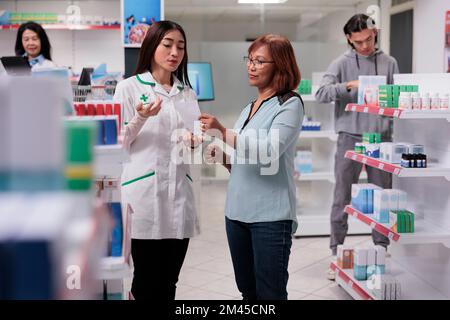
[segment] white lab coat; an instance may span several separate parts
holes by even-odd
[[[177,164],[172,158],[171,152],[177,142],[170,140],[173,131],[184,127],[183,121],[174,106],[179,103],[184,107],[200,109],[194,91],[181,83],[178,79],[174,79],[174,84],[170,93],[154,80],[150,72],[136,75],[118,83],[113,99],[122,103],[123,119],[125,126],[124,144],[130,154],[130,162],[125,163],[121,179],[122,187],[122,202],[130,204],[134,212],[132,219],[132,228],[131,237],[137,239],[178,239],[189,238],[199,233],[199,223],[196,211],[189,164]],[[144,119],[138,115],[135,108],[141,101],[152,102],[156,100],[156,95],[162,99],[162,107],[158,115]]]

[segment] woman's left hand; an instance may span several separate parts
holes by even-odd
[[[226,128],[219,122],[217,118],[211,115],[206,113],[202,113],[199,119],[201,123],[201,131],[206,133],[211,136],[222,136],[222,140],[225,135],[225,132]]]

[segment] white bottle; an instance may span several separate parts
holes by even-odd
[[[440,103],[439,94],[437,93],[433,93],[431,97],[431,108],[432,110],[439,109],[440,109]]]
[[[412,109],[412,102],[411,93],[409,92],[400,92],[399,99],[399,109],[404,110]]]
[[[445,94],[441,96],[440,103],[440,109],[447,110],[449,109],[449,94]]]
[[[421,109],[422,107],[420,94],[418,92],[414,92],[413,94],[412,92],[412,108],[415,109]]]
[[[423,93],[421,97],[421,106],[423,110],[429,110],[431,107],[431,102],[429,93]]]

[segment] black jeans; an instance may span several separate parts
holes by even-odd
[[[289,259],[292,242],[292,221],[288,220],[268,222],[248,223],[233,220],[226,218],[226,229],[229,246],[232,259],[237,286],[244,300],[287,300],[288,266]]]
[[[176,239],[148,240],[132,239],[131,246],[131,251],[134,267],[134,274],[131,292],[136,300],[175,300],[176,285],[178,278],[188,247],[189,239],[184,239],[180,240]]]

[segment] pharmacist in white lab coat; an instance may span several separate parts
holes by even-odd
[[[55,66],[51,58],[51,47],[50,42],[46,33],[42,26],[40,24],[33,22],[26,22],[21,25],[18,30],[15,47],[15,51],[16,55],[25,57],[32,68],[32,70],[54,68]]]
[[[122,201],[131,205],[134,212],[132,219],[132,256],[134,264],[134,277],[132,287],[132,293],[135,299],[174,299],[177,281],[188,247],[189,239],[199,232],[199,224],[196,211],[189,167],[186,163],[177,163],[172,152],[177,145],[177,140],[172,137],[173,132],[186,126],[177,108],[188,110],[193,114],[200,115],[197,99],[187,77],[187,61],[186,36],[180,25],[169,21],[160,21],[151,26],[141,46],[137,68],[134,76],[118,83],[114,98],[123,104],[123,117],[125,128],[124,145],[129,149],[131,161],[125,164],[122,176]]]

